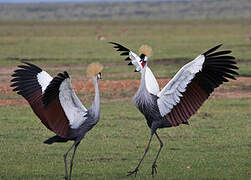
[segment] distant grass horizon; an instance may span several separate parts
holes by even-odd
[[[0,20],[5,20],[9,21],[18,20],[41,20],[45,21],[50,20],[132,20],[139,19],[143,20],[160,19],[209,19],[213,18],[218,19],[228,19],[251,18],[251,4],[249,0],[243,0],[235,1],[237,0],[204,1],[200,0],[180,1],[176,0],[168,1],[98,1],[91,1],[80,2],[79,0],[75,1],[65,1],[59,2],[59,0],[47,2],[38,0],[34,3],[11,3],[2,3],[7,1],[0,0]],[[28,0],[23,0],[22,2],[28,2]],[[11,2],[18,2],[15,0]]]
[[[155,0],[7,0],[9,1],[4,0],[0,0],[0,3],[41,3],[46,2],[44,3],[57,2],[130,2],[143,1],[147,2],[146,1],[152,2],[150,1],[157,1]],[[156,0],[159,1],[201,1],[199,0]]]

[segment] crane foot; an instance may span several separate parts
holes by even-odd
[[[157,167],[156,163],[153,163],[152,168],[152,176],[153,178],[156,173],[157,175]]]
[[[136,176],[138,171],[138,167],[136,167],[134,171],[129,171],[127,175],[128,176],[130,176],[134,174],[136,178]]]

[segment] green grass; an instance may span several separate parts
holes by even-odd
[[[251,145],[250,142],[251,135],[250,122],[250,108],[251,98],[247,99],[238,99],[233,100],[227,99],[212,99],[208,101],[190,121],[190,126],[183,125],[179,127],[159,130],[159,134],[164,143],[164,147],[158,162],[158,174],[155,179],[250,179],[250,169],[251,165],[250,150]],[[102,103],[102,113],[100,121],[95,128],[88,133],[80,145],[76,157],[73,172],[73,179],[130,179],[135,177],[126,177],[127,171],[134,169],[143,153],[149,137],[150,132],[143,117],[132,104],[131,102]],[[53,135],[39,121],[28,106],[9,106],[5,107],[1,106],[0,111],[1,115],[0,120],[0,140],[1,154],[0,158],[1,164],[0,175],[1,179],[61,179],[64,175],[64,170],[63,155],[72,143],[60,144],[56,144],[49,146],[41,143],[47,138]],[[158,149],[159,145],[156,138],[154,138],[150,151],[143,162],[137,177],[134,179],[151,179],[151,164]],[[249,175],[244,174],[248,171]]]
[[[153,55],[149,61],[151,68],[157,72],[157,77],[170,77],[174,75],[177,70],[189,60],[193,59],[201,53],[218,44],[223,43],[222,49],[231,49],[234,55],[238,60],[238,65],[240,68],[240,75],[250,76],[251,72],[251,63],[250,59],[251,55],[251,41],[246,39],[247,35],[251,36],[249,29],[251,29],[250,20],[155,20],[142,22],[142,21],[83,21],[43,22],[38,22],[34,21],[26,22],[0,22],[1,26],[0,33],[0,63],[1,67],[12,66],[20,64],[20,60],[27,60],[39,65],[45,66],[54,65],[66,65],[68,70],[71,70],[76,73],[84,73],[86,65],[93,61],[99,61],[105,65],[104,73],[108,73],[108,78],[115,79],[121,79],[126,78],[123,73],[133,71],[132,67],[127,67],[123,59],[112,47],[108,42],[113,41],[118,42],[130,48],[136,52],[141,44],[147,44],[153,47]],[[95,36],[96,29],[101,26],[102,28],[101,34],[106,35],[108,40],[103,41],[97,40]],[[127,33],[121,37],[121,29],[127,28]],[[136,78],[133,74],[127,78]],[[113,73],[120,73],[118,76],[111,73]],[[3,70],[0,74],[6,74]],[[74,69],[77,65],[79,69]]]

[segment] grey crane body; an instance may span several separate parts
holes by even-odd
[[[100,98],[98,86],[98,82],[97,77],[94,77],[94,81],[95,93],[94,101],[93,103],[82,118],[85,119],[83,123],[76,129],[71,128],[70,130],[69,137],[64,139],[66,140],[64,141],[73,140],[79,142],[83,139],[87,132],[93,128],[98,122],[100,118]],[[53,142],[49,143],[52,144]],[[75,104],[76,106],[78,105],[76,104]],[[58,142],[63,142],[61,141],[60,141]],[[58,139],[60,139],[59,137]],[[57,142],[56,140],[55,142]]]
[[[140,86],[133,98],[133,102],[134,102],[136,106],[139,110],[145,117],[147,122],[148,127],[154,132],[159,128],[170,127],[172,127],[171,126],[170,122],[165,119],[167,118],[162,117],[159,111],[158,104],[157,106],[157,101],[158,97],[156,95],[149,93],[146,87],[145,80],[145,75],[147,64],[146,64],[144,68],[141,71],[141,77]]]

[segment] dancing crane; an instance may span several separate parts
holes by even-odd
[[[71,175],[75,153],[79,144],[87,132],[93,128],[98,123],[100,116],[100,99],[98,85],[98,79],[101,79],[101,73],[103,66],[98,63],[93,63],[88,66],[87,73],[94,81],[95,93],[94,101],[91,107],[87,110],[82,104],[76,95],[71,83],[71,80],[67,72],[59,73],[56,77],[52,78],[49,74],[33,64],[25,62],[25,64],[18,66],[19,68],[15,70],[12,76],[13,77],[11,87],[16,87],[12,90],[21,95],[27,100],[34,112],[41,121],[49,130],[53,131],[56,135],[43,142],[46,144],[52,144],[55,142],[66,142],[70,140],[74,141],[73,145],[70,147],[64,155],[65,171],[65,180],[71,180]],[[68,177],[67,164],[67,155],[74,146],[74,149],[70,164],[69,176]]]
[[[163,143],[157,133],[157,129],[162,128],[166,128],[179,126],[181,124],[188,124],[188,120],[203,104],[214,90],[216,88],[224,82],[228,82],[228,79],[235,79],[234,75],[238,75],[238,73],[234,70],[239,68],[234,65],[236,63],[234,57],[227,55],[232,52],[228,50],[222,51],[215,51],[222,46],[220,45],[216,46],[200,55],[192,61],[183,66],[160,92],[159,86],[152,72],[148,66],[148,59],[151,55],[152,49],[146,45],[142,45],[139,50],[140,57],[129,49],[115,42],[110,42],[117,50],[123,52],[119,55],[127,56],[126,60],[130,61],[128,65],[133,65],[136,67],[135,71],[141,73],[141,77],[140,86],[133,98],[134,103],[141,113],[145,116],[148,125],[151,130],[150,139],[143,155],[143,156],[134,170],[129,172],[128,175],[137,174],[139,168],[150,146],[153,135],[155,134],[160,144],[160,147],[152,165],[152,177],[157,171],[157,167],[156,163],[163,145]]]

